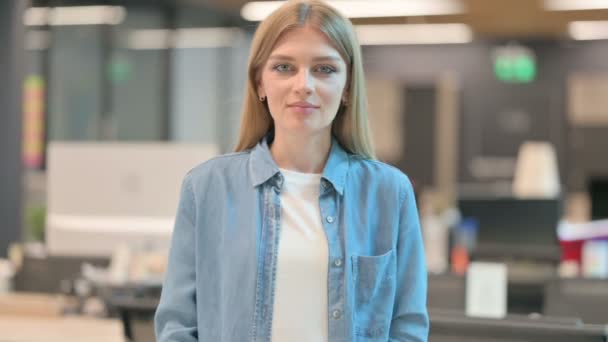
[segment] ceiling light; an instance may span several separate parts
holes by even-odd
[[[43,8],[40,7],[36,8],[32,7],[25,10],[23,17],[23,21],[26,26],[43,26],[48,24],[48,18],[50,14],[50,9],[45,7]]]
[[[379,0],[375,1],[357,0],[335,0],[326,2],[335,8],[348,18],[383,17],[419,16],[446,15],[459,14],[465,11],[464,4],[459,0]],[[246,19],[252,21],[261,21],[286,1],[254,1],[245,4],[241,10],[241,16]]]
[[[160,50],[169,48],[171,44],[171,37],[172,31],[167,29],[141,29],[137,30],[133,30],[126,35],[126,42],[127,48],[135,50]]]
[[[357,25],[355,29],[361,45],[391,45],[414,44],[445,44],[468,43],[472,41],[473,37],[472,31],[468,25],[456,23],[450,24],[424,24],[368,25]]]
[[[116,25],[121,23],[126,16],[126,9],[121,6],[71,6],[67,7],[35,7],[29,8],[25,11],[23,19],[26,26],[41,26],[50,25],[54,26],[73,25]]]
[[[227,27],[207,28],[185,28],[173,30],[161,29],[143,29],[131,31],[127,36],[127,48],[135,50],[155,50],[171,48],[183,49],[188,48],[210,48],[231,47],[239,44],[244,35],[240,29]]]
[[[575,21],[568,24],[569,33],[572,38],[576,40],[593,40],[608,39],[608,21]]]
[[[604,9],[608,9],[608,0],[544,0],[544,6],[545,10],[552,11],[570,11],[583,10]]]
[[[219,27],[221,28],[188,28],[176,30],[174,45],[175,48],[208,48],[231,47],[237,44],[244,36],[241,30],[237,28]]]

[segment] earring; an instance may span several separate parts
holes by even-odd
[[[259,98],[260,102],[264,102],[266,100],[266,96],[260,96]]]

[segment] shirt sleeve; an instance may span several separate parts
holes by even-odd
[[[399,341],[403,342],[408,341],[416,342],[427,341],[429,330],[429,321],[426,304],[427,300],[427,276],[425,259],[419,219],[412,185],[407,177],[401,189],[401,205],[399,223],[399,236],[397,244],[397,293],[390,330],[389,342],[395,342]]]
[[[169,254],[169,259],[161,294],[160,302],[156,311],[154,320],[156,337],[158,342],[181,342],[198,341],[195,284],[195,254],[194,230],[195,214],[194,195],[189,175],[187,175],[182,183],[179,201]]]

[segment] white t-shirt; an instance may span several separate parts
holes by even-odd
[[[284,186],[281,192],[281,233],[279,246],[272,328],[272,342],[322,342],[328,340],[327,287],[328,257],[328,242],[321,221],[319,197],[321,174],[310,174],[281,169],[284,179]]]

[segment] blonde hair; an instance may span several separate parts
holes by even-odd
[[[276,42],[285,31],[298,27],[310,25],[324,33],[333,44],[347,64],[348,70],[347,84],[348,101],[347,105],[341,105],[332,124],[332,132],[342,146],[349,152],[367,158],[375,158],[368,121],[366,90],[362,62],[361,51],[351,23],[332,7],[319,0],[294,0],[286,3],[261,22],[254,36],[248,63],[248,79],[242,112],[242,118],[238,142],[235,151],[242,151],[252,148],[273,128],[274,124],[271,116],[265,103],[260,101],[257,92],[257,85],[261,69],[267,60]]]

